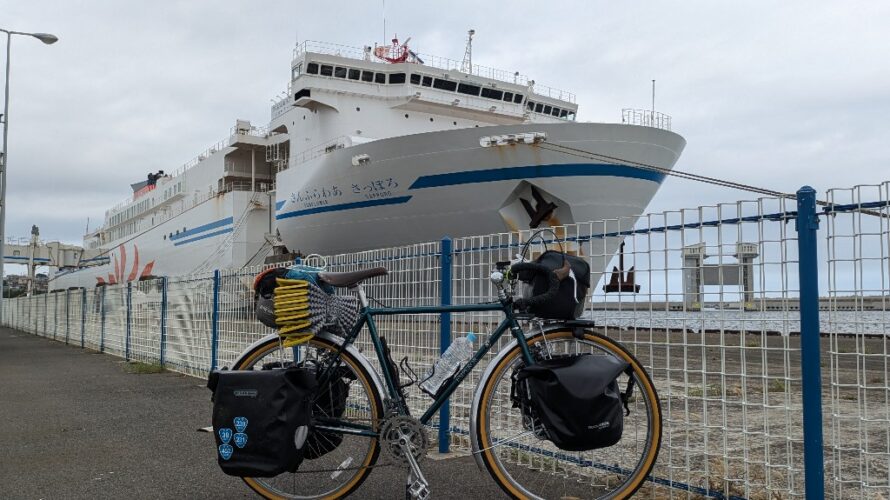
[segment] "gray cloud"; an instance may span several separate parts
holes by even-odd
[[[791,192],[806,183],[822,189],[888,179],[887,152],[890,132],[883,122],[890,108],[890,67],[883,61],[890,41],[890,4],[879,2],[712,2],[708,1],[624,3],[578,1],[549,3],[452,1],[447,4],[386,1],[387,35],[412,36],[412,46],[420,51],[461,59],[466,28],[477,29],[474,63],[520,71],[541,83],[577,93],[582,120],[619,121],[621,107],[649,107],[650,79],[658,79],[657,108],[674,116],[674,129],[685,136],[689,145],[676,168]],[[268,120],[269,99],[286,87],[295,37],[359,46],[383,41],[381,3],[268,1],[258,5],[235,1],[125,2],[87,0],[75,2],[20,2],[4,5],[3,28],[55,32],[61,40],[50,47],[33,40],[14,38],[10,142],[8,235],[27,235],[32,224],[41,225],[43,237],[78,243],[89,216],[94,228],[106,209],[127,196],[128,184],[159,168],[171,171],[226,135],[237,117],[262,124]],[[652,211],[756,197],[750,194],[670,179],[649,207]]]

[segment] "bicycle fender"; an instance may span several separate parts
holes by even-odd
[[[487,471],[482,459],[477,429],[478,424],[476,415],[481,401],[485,382],[491,375],[495,368],[503,358],[507,356],[514,348],[518,347],[518,342],[514,339],[489,362],[480,378],[475,391],[470,412],[470,425],[471,451],[478,468],[483,471]],[[548,323],[543,325],[535,331],[526,334],[526,339],[532,339],[553,331],[570,329],[577,337],[576,331],[582,331],[594,327],[594,322],[590,320],[571,320],[567,321]]]
[[[384,386],[377,372],[373,367],[369,359],[365,356],[352,344],[345,346],[344,351],[348,352],[366,371],[369,375],[373,384],[382,398],[387,398],[388,392],[385,391]],[[268,341],[273,338],[277,339],[279,334],[270,334],[258,340],[242,351],[242,353],[233,361],[232,366],[237,365],[248,352],[252,351],[255,347]],[[343,338],[323,330],[316,334],[315,336],[329,341],[337,345],[343,345]]]

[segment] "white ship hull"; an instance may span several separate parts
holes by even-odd
[[[613,164],[555,151],[548,146],[563,145],[596,154],[671,169],[686,143],[678,134],[654,128],[611,124],[560,123],[485,127],[418,134],[382,140],[333,151],[309,164],[278,174],[276,216],[277,227],[288,248],[305,253],[331,254],[473,235],[480,235],[529,228],[530,218],[517,198],[530,198],[531,185],[558,207],[546,222],[550,225],[631,217],[642,213],[663,180],[663,174],[640,168]],[[548,135],[543,145],[516,145],[482,148],[479,137],[541,131]],[[352,157],[367,154],[370,160],[367,165],[353,166]],[[633,223],[632,219],[623,219],[624,227]]]

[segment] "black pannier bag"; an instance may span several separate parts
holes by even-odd
[[[212,372],[207,385],[213,392],[213,412],[212,421],[217,448],[218,463],[224,473],[234,476],[249,477],[272,477],[285,472],[295,472],[302,461],[311,424],[311,406],[316,387],[315,374],[310,370],[293,367],[254,371],[226,370]]]
[[[582,314],[588,290],[590,286],[590,268],[588,262],[582,258],[553,250],[548,250],[539,256],[534,262],[556,272],[561,280],[557,295],[551,300],[539,305],[530,308],[529,312],[540,318],[553,319],[576,319]],[[546,293],[550,285],[546,275],[526,271],[518,273],[518,278],[527,285],[524,294],[524,298],[528,298]]]
[[[567,356],[558,356],[537,362],[533,365],[521,367],[514,372],[511,398],[515,407],[519,407],[530,427],[537,430],[543,427],[544,435],[536,434],[551,441],[563,451],[583,451],[611,446],[617,443],[622,436],[624,411],[632,390],[632,383],[629,383],[625,393],[620,393],[617,380],[620,374],[629,370],[629,364],[613,356],[605,355],[582,354]]]
[[[324,418],[336,419],[342,417],[345,412],[351,383],[356,377],[351,370],[344,366],[336,367],[335,372],[329,381],[318,387],[314,397],[312,412],[313,419]],[[311,460],[321,457],[337,448],[343,442],[344,434],[314,429],[309,433],[304,450],[304,458]],[[307,362],[310,369],[315,374],[315,367],[313,362]]]

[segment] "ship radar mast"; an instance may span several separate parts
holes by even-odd
[[[461,65],[461,72],[469,74],[472,74],[472,40],[475,33],[474,29],[468,30],[468,35],[465,52]]]

